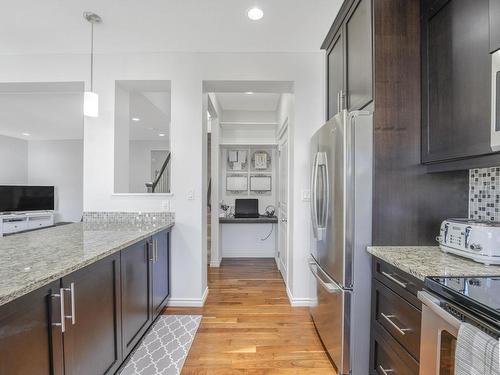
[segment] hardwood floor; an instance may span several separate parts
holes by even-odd
[[[292,308],[289,303],[283,281],[273,259],[224,259],[220,268],[208,268],[209,295],[203,308],[168,308],[165,314],[202,314],[203,319],[182,371],[183,375],[197,374],[238,375],[298,374],[335,375],[335,371],[330,363],[313,326],[307,308]]]

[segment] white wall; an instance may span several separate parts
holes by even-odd
[[[165,196],[150,196],[113,195],[114,175],[114,114],[115,80],[172,80],[172,131],[171,135],[172,151],[172,190],[171,205],[176,213],[176,224],[173,235],[172,284],[172,303],[187,304],[199,304],[207,284],[204,272],[207,258],[203,256],[203,225],[206,220],[203,216],[203,187],[207,184],[203,181],[204,153],[203,136],[202,84],[204,80],[272,80],[294,81],[295,111],[293,137],[293,194],[290,198],[294,202],[293,218],[294,267],[293,298],[301,299],[309,298],[308,286],[310,279],[306,261],[308,253],[309,202],[301,202],[300,191],[309,187],[309,166],[308,159],[309,138],[324,120],[324,51],[312,53],[174,53],[142,54],[99,54],[95,56],[94,90],[99,94],[100,106],[100,115],[97,119],[85,118],[84,167],[84,209],[103,211],[156,211],[162,209]],[[0,81],[79,81],[88,79],[88,55],[4,55],[0,60]],[[187,200],[187,192],[194,189],[194,200]]]
[[[27,165],[28,146],[27,141],[21,139],[0,135],[0,185],[17,184],[28,184],[28,170]]]
[[[129,193],[129,187],[130,143],[130,92],[119,85],[116,85],[115,90],[115,99],[116,103],[115,110],[114,148],[114,160],[116,167],[114,170],[114,191],[118,193]]]
[[[55,185],[55,222],[77,222],[81,220],[83,209],[83,140],[51,140],[49,141],[28,141],[28,183],[31,185]]]
[[[264,214],[267,206],[271,205],[277,207],[277,163],[278,161],[276,148],[267,146],[239,146],[237,147],[223,147],[220,149],[221,155],[220,159],[221,161],[219,175],[219,183],[221,187],[221,193],[220,198],[224,203],[234,207],[235,203],[235,199],[242,198],[255,198],[259,200],[259,213]],[[247,150],[247,168],[243,171],[228,171],[227,165],[228,163],[228,150]],[[248,183],[248,190],[239,194],[235,194],[227,191],[226,186],[226,176],[236,174],[246,175]],[[259,194],[250,191],[250,177],[257,174],[271,175],[271,190],[269,193]],[[271,165],[269,169],[264,171],[253,170],[251,166],[251,158],[252,152],[258,150],[267,151],[271,158],[270,163]]]

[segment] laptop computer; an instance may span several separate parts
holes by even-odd
[[[235,199],[235,218],[259,218],[258,199]]]

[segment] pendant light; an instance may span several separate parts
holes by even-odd
[[[91,25],[91,41],[90,64],[90,91],[86,90],[84,93],[84,115],[88,117],[98,117],[99,110],[98,94],[93,91],[93,76],[94,54],[94,25],[103,22],[100,16],[92,12],[84,12],[83,16]]]

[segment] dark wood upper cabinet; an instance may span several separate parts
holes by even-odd
[[[447,1],[423,1],[422,21],[422,163],[444,162],[487,155],[492,153],[490,145],[491,99],[491,58],[489,54],[489,0],[453,0]]]
[[[163,231],[153,236],[154,246],[152,281],[152,292],[153,296],[152,300],[153,306],[153,311],[154,315],[159,314],[166,305],[170,292],[170,232]]]
[[[345,91],[344,78],[344,46],[343,35],[340,30],[335,37],[327,53],[327,60],[328,68],[327,66],[328,86],[328,119],[330,119],[341,110],[341,100],[344,100]]]
[[[351,111],[361,109],[371,102],[373,97],[372,90],[372,80],[373,76],[372,71],[372,23],[371,0],[360,0],[354,7],[345,24],[346,45],[347,77],[346,83],[347,93],[347,109]]]
[[[489,0],[489,14],[490,36],[490,52],[494,52],[500,49],[500,0]]]
[[[62,278],[62,285],[65,291],[66,329],[64,336],[64,353],[66,374],[78,375],[97,374],[114,374],[121,363],[122,358],[121,337],[120,269],[120,257],[119,252]],[[73,320],[72,315],[73,302],[75,316]]]
[[[59,294],[59,280],[30,293],[0,307],[0,374],[17,375],[59,375],[63,373],[62,336],[61,327],[51,325],[60,321],[60,303],[59,298],[50,296]]]
[[[331,118],[342,109],[354,110],[361,109],[373,100],[372,27],[372,0],[347,0],[343,5],[322,46],[326,50],[327,58],[327,96],[328,109],[327,118]]]
[[[123,250],[121,254],[121,278],[122,300],[122,314],[123,356],[126,357],[139,341],[147,329],[152,319],[151,303],[152,299],[151,278],[151,265],[153,257],[152,247],[149,241],[144,240]]]

